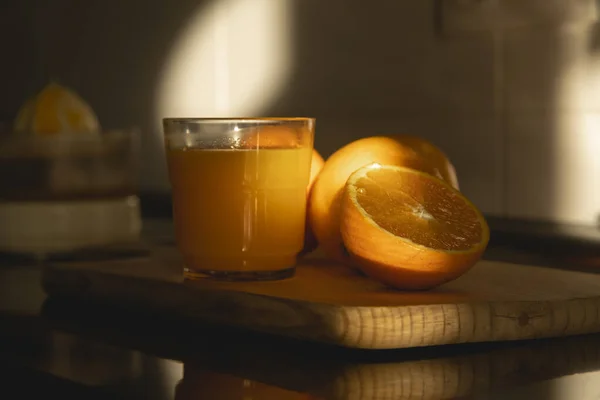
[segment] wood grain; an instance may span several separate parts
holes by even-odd
[[[183,281],[180,261],[176,251],[171,246],[153,249],[151,256],[127,260],[53,264],[44,268],[43,285],[49,295],[64,295],[95,299],[124,307],[152,309],[173,315],[308,340],[355,348],[374,349],[401,348],[472,342],[512,340],[564,336],[600,331],[600,276],[593,274],[496,262],[482,261],[463,277],[434,290],[423,292],[404,292],[393,290],[343,267],[320,259],[307,259],[299,265],[295,278],[273,282],[218,282],[210,280]]]
[[[571,338],[562,345],[545,342],[535,345],[499,349],[483,353],[441,358],[398,362],[345,365],[331,383],[327,385],[322,393],[323,398],[345,400],[390,399],[423,400],[469,398],[478,398],[478,394],[489,392],[496,392],[503,387],[520,385],[572,374],[595,370],[600,356],[598,337]]]
[[[258,383],[266,390],[256,397],[284,399],[295,398],[293,393],[285,394],[277,389],[313,394],[315,399],[357,400],[406,399],[430,400],[485,397],[485,393],[499,394],[503,389],[538,382],[553,393],[555,383],[551,379],[598,370],[600,359],[600,334],[540,340],[462,345],[379,351],[353,350],[264,336],[202,324],[197,325],[158,316],[153,319],[114,307],[86,304],[87,310],[69,299],[51,299],[52,306],[43,313],[58,336],[66,332],[73,333],[86,341],[116,344],[121,347],[171,360],[178,360],[184,363],[184,385],[189,398],[200,399],[209,387],[215,392],[225,392],[233,386],[246,385],[247,381]],[[592,381],[599,374],[587,374]],[[537,393],[537,398],[547,398]]]
[[[265,392],[279,399],[296,399],[299,392],[308,392],[320,399],[351,400],[371,400],[382,399],[405,400],[431,400],[465,398],[476,398],[480,394],[499,391],[505,388],[594,370],[600,360],[599,338],[587,336],[579,338],[571,338],[561,343],[544,342],[522,346],[495,349],[491,351],[426,359],[399,360],[388,362],[331,362],[316,368],[314,360],[306,361],[298,357],[290,359],[288,354],[280,352],[278,356],[267,351],[242,355],[244,362],[240,362],[240,354],[219,354],[208,349],[210,355],[199,362],[185,364],[184,383],[197,398],[202,393],[207,393],[207,386],[212,383],[214,392],[223,391],[236,386],[240,387],[246,382],[261,383]],[[323,380],[323,369],[328,371],[327,378]],[[280,387],[293,392],[281,392]],[[286,368],[280,368],[283,362]]]

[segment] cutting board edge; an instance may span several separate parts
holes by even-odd
[[[221,324],[277,335],[359,349],[391,349],[451,344],[547,338],[600,332],[600,296],[557,301],[485,301],[469,303],[393,306],[345,306],[294,300],[244,292],[216,289],[200,290],[182,285],[173,291],[173,283],[144,278],[86,270],[78,271],[54,265],[46,267],[42,275],[43,288],[49,296],[58,295],[86,298],[112,304],[130,304],[132,309],[150,308],[185,318]],[[184,309],[179,304],[187,304]],[[131,281],[139,282],[133,286]]]

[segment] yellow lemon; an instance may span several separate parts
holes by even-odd
[[[35,134],[50,135],[66,133],[88,133],[99,132],[100,128],[98,120],[92,108],[75,92],[65,87],[55,83],[50,83],[34,97],[27,100],[18,113],[15,123],[15,131],[30,132]]]

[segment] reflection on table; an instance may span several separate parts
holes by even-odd
[[[175,400],[195,400],[205,398],[210,398],[218,395],[218,398],[222,400],[317,400],[318,398],[307,393],[302,393],[286,389],[254,380],[243,378],[228,374],[216,372],[189,364],[184,365],[184,376],[177,386],[175,392]]]
[[[581,387],[569,383],[575,373],[591,372],[590,377],[600,375],[600,335],[593,335],[522,342],[448,346],[387,351],[357,351],[313,344],[209,325],[191,325],[186,322],[149,315],[134,314],[101,306],[76,304],[54,299],[46,304],[43,314],[49,323],[51,335],[66,335],[74,347],[81,348],[81,342],[110,343],[111,348],[101,350],[107,355],[117,351],[141,354],[112,357],[115,367],[112,386],[131,392],[169,391],[177,400],[195,398],[241,399],[330,399],[334,400],[405,399],[448,399],[488,395],[536,388],[535,398],[547,398],[556,387],[552,379],[562,377],[563,387]],[[129,383],[115,384],[123,374],[117,374],[124,359],[129,367]],[[590,378],[586,390],[600,390],[600,381]],[[44,356],[54,358],[65,357],[68,352]],[[72,380],[83,381],[82,377],[72,373]],[[101,355],[93,359],[104,361]]]

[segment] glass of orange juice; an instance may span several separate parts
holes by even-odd
[[[169,177],[172,189],[174,223],[177,246],[184,259],[184,275],[188,280],[209,277],[225,280],[276,280],[294,276],[296,257],[303,247],[306,207],[306,198],[313,145],[315,120],[311,118],[165,118],[163,122]]]

